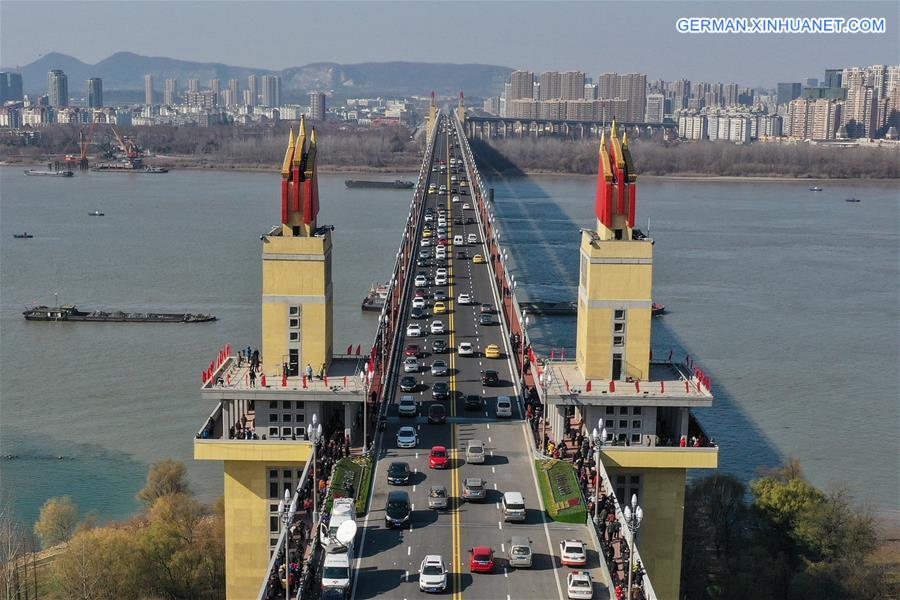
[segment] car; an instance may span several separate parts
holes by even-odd
[[[414,282],[415,287],[426,287],[428,284],[428,278],[424,275],[420,274],[415,277]]]
[[[422,329],[420,325],[416,323],[412,323],[407,326],[406,333],[407,337],[420,337],[422,334]]]
[[[489,344],[484,351],[484,357],[494,359],[501,358],[501,352],[499,346],[495,344]]]
[[[483,264],[486,262],[484,257],[480,254],[475,254],[472,259],[473,264]]]
[[[480,306],[480,313],[483,314],[493,314],[494,310],[492,305],[487,303],[482,303]]]
[[[450,245],[451,245],[449,240],[445,237],[441,237],[438,241],[438,247],[446,247]]]
[[[457,217],[455,218],[454,219],[454,224],[461,225],[463,224],[463,220],[462,217]]]
[[[458,176],[456,175],[452,175],[451,178],[451,184],[454,183],[458,183]],[[454,173],[456,170],[457,169],[454,169]]]
[[[499,373],[494,370],[483,370],[481,376],[482,384],[486,386],[495,386],[499,385]]]
[[[582,541],[571,539],[569,540],[560,540],[559,545],[561,565],[569,566],[584,566],[587,562],[585,545]]]
[[[347,596],[347,590],[340,587],[330,586],[322,589],[319,596],[319,600],[346,600]]]
[[[428,505],[430,509],[448,508],[448,500],[449,500],[446,487],[442,485],[435,485],[430,487],[429,494]]]
[[[442,301],[436,301],[433,306],[433,314],[441,314],[446,313],[446,304]]]
[[[432,222],[434,221],[434,217],[432,213],[428,212],[426,212],[424,216],[424,221],[427,223]]]
[[[319,539],[326,552],[330,554],[335,553],[347,552],[351,549],[337,540],[337,532],[339,528],[344,522],[355,519],[356,512],[355,505],[355,500],[352,498],[335,498],[333,501],[330,518],[327,524],[323,522],[320,526],[319,531]]]
[[[465,245],[465,241],[463,235],[455,235],[453,239],[453,245],[458,246],[463,246]]]
[[[432,376],[446,376],[448,373],[448,367],[446,361],[442,360],[435,360],[432,364],[430,368],[430,372]]]
[[[423,296],[415,296],[412,301],[412,307],[422,309],[426,306],[425,300]],[[417,292],[419,291],[421,290],[417,290]],[[424,295],[424,290],[423,293]]]
[[[437,274],[434,279],[435,285],[441,286],[446,285],[447,285],[448,281],[448,278],[446,274]]]
[[[432,254],[431,250],[424,250],[424,249],[419,251],[419,258],[423,259],[427,259],[431,258]]]
[[[469,342],[461,342],[458,346],[458,354],[461,356],[471,356],[475,353],[472,344]]]
[[[416,404],[412,396],[407,395],[402,397],[398,405],[398,414],[401,416],[415,416],[417,412]]]
[[[343,589],[345,594],[349,590],[351,573],[350,566],[350,558],[348,552],[340,553],[326,554],[322,567],[321,585],[322,589],[331,588]]]
[[[410,392],[415,391],[418,386],[418,383],[415,377],[410,376],[406,376],[401,379],[399,385],[401,392]]]
[[[410,344],[405,347],[404,351],[404,355],[407,357],[411,356],[418,357],[420,354],[420,347],[416,344]]]
[[[425,248],[425,247],[429,247],[433,244],[431,244],[431,239],[429,238],[423,238],[420,242],[420,247]]]
[[[457,252],[456,257],[457,259],[462,260],[467,260],[468,258],[468,253],[464,250],[462,250]]]
[[[409,495],[406,491],[402,491],[394,490],[389,493],[386,501],[385,510],[385,525],[387,528],[398,527],[402,527],[408,524],[411,518],[411,503]],[[392,463],[392,468],[394,464],[401,464],[405,465],[407,463]]]
[[[479,322],[481,325],[485,325],[489,326],[495,324],[492,315],[488,314],[481,314],[479,317]]]
[[[482,401],[480,396],[476,394],[468,394],[465,398],[464,408],[468,410],[480,410],[482,407]]]
[[[457,203],[461,200],[459,195],[453,195],[452,197],[452,201],[453,203]]]
[[[435,275],[445,275],[445,277],[448,273],[448,271],[446,267],[438,267],[435,271]]]
[[[416,299],[420,299],[425,300],[427,296],[427,292],[425,289],[421,288],[416,288],[414,292],[414,300]]]
[[[423,230],[422,235],[423,238],[428,238],[432,237],[433,233],[431,229],[427,228]]]
[[[465,305],[470,304],[472,303],[472,299],[470,295],[465,293],[462,293],[458,295],[457,302],[461,305]]]
[[[444,301],[448,300],[446,292],[443,290],[437,290],[434,294],[434,300],[437,301]]]
[[[387,480],[389,484],[398,485],[404,485],[408,483],[410,475],[409,463],[404,462],[391,462],[387,471]]]
[[[533,553],[530,539],[524,536],[512,536],[509,542],[509,548],[508,559],[509,565],[518,568],[528,568],[532,567],[533,561]]]
[[[509,396],[502,395],[497,397],[496,406],[496,416],[502,418],[512,418],[512,402]]]
[[[447,186],[442,184],[439,189],[440,194],[446,194],[447,190]]]
[[[398,448],[415,448],[418,444],[418,438],[415,429],[409,426],[404,426],[399,429],[397,433],[397,444]]]
[[[459,191],[460,195],[468,195],[468,191],[467,191],[466,187],[461,187],[461,189]],[[461,186],[465,186],[468,184],[465,181],[461,183]]]
[[[416,266],[419,267],[427,267],[429,263],[427,259],[418,258],[416,261]]]
[[[447,348],[446,342],[442,339],[435,339],[432,344],[432,352],[440,354],[446,352]]]
[[[424,309],[420,307],[414,307],[411,312],[411,318],[416,319],[422,319],[428,316]]]
[[[450,395],[449,385],[446,382],[441,381],[435,382],[432,386],[432,398],[435,400],[448,400]]]
[[[432,322],[430,326],[430,330],[431,334],[443,334],[445,331],[444,325],[442,321],[437,320]]]
[[[464,479],[463,492],[462,496],[463,500],[471,502],[474,501],[483,501],[486,497],[486,491],[484,479],[477,477],[469,477]]]
[[[493,573],[495,564],[494,561],[494,553],[491,547],[485,546],[478,546],[470,549],[471,556],[470,561],[470,572],[477,573]]]
[[[467,210],[471,209],[471,205],[467,202],[465,203],[463,203],[462,209],[465,210]]]
[[[446,422],[446,411],[443,405],[438,403],[434,403],[429,406],[428,413],[428,422],[433,424],[442,423]]]
[[[474,224],[475,222],[475,221],[474,217],[466,217],[465,222],[467,224]]]
[[[426,555],[421,563],[419,573],[419,590],[425,592],[443,592],[447,586],[448,572],[444,563],[443,558],[439,555]]]
[[[485,451],[483,441],[476,439],[472,439],[467,442],[466,451],[466,461],[471,464],[483,464],[485,461]]]
[[[404,372],[409,373],[416,373],[420,370],[420,366],[416,357],[407,357],[404,359],[403,368]]]
[[[436,185],[432,184],[429,187],[428,192],[429,194],[433,194],[437,192],[437,188]]]
[[[467,237],[467,241],[469,244],[473,244],[478,243],[478,238],[476,234],[472,233],[469,233]]]
[[[445,469],[448,465],[448,453],[446,447],[438,445],[433,447],[432,448],[429,455],[429,468],[434,469]]]
[[[567,598],[571,600],[591,600],[593,597],[593,582],[590,572],[586,571],[572,571],[567,574]]]

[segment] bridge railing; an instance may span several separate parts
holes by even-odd
[[[496,282],[502,296],[503,306],[501,311],[511,336],[519,334],[519,349],[513,348],[520,379],[519,384],[523,393],[536,392],[541,406],[546,406],[546,392],[541,383],[541,360],[532,349],[527,329],[527,316],[521,308],[516,296],[516,283],[507,266],[508,253],[504,253],[498,244],[501,236],[493,206],[488,206],[489,193],[475,163],[474,157],[459,120],[453,119],[467,175],[480,218],[480,222],[490,255],[489,261],[492,266]],[[625,521],[624,515],[615,498],[615,494],[610,489],[610,494],[615,504],[616,518],[629,548],[633,549],[635,562],[640,561],[640,555]],[[648,575],[644,572],[640,586],[646,600],[657,600]],[[598,468],[604,481],[610,482],[601,460]],[[608,575],[610,565],[604,565]],[[543,447],[540,452],[543,456]]]

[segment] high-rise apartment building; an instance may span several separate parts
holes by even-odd
[[[506,101],[522,99],[533,99],[534,91],[534,72],[522,70],[517,70],[510,73],[510,87],[508,96]]]
[[[200,80],[197,78],[190,78],[188,81],[188,92],[200,92]]]
[[[210,90],[214,92],[216,96],[217,100],[217,104],[223,104],[220,100],[221,96],[221,81],[217,78],[211,79],[209,84]]]
[[[738,105],[739,103],[738,99],[739,93],[738,85],[735,83],[728,83],[723,86],[723,102],[725,107]]]
[[[168,106],[174,106],[178,101],[178,83],[176,78],[169,78],[165,80],[164,95],[164,104]]]
[[[309,114],[311,119],[315,121],[324,121],[326,116],[326,95],[322,92],[309,92],[310,110]]]
[[[226,95],[226,106],[233,106],[239,103],[241,98],[240,93],[239,79],[228,79],[228,91],[230,92],[231,104],[228,104],[228,98]]]
[[[618,74],[614,73],[604,73],[599,76],[598,87],[598,99],[608,99],[618,97],[619,90],[618,83]]]
[[[823,87],[830,88],[840,88],[841,86],[843,69],[826,69],[823,81]]]
[[[150,106],[154,104],[153,76],[151,74],[147,74],[144,76],[145,96],[145,105]]]
[[[845,126],[849,138],[872,138],[878,129],[878,120],[879,97],[876,88],[868,85],[851,85],[847,91],[847,98],[841,116],[841,124]],[[845,70],[844,76],[848,75]]]
[[[537,99],[542,101],[561,98],[560,85],[561,87],[561,77],[559,72],[553,71],[545,71],[540,74],[539,79],[539,94]]]
[[[277,107],[281,105],[281,80],[279,76],[271,75],[263,75],[261,79],[261,105],[268,107]]]
[[[103,87],[101,78],[89,78],[86,83],[86,94],[88,101],[88,108],[99,108],[103,107]]]
[[[585,81],[586,77],[584,72],[576,71],[567,71],[560,74],[560,98],[563,100],[574,100],[583,99],[584,93]]]
[[[647,95],[646,104],[646,112],[644,122],[649,123],[654,123],[658,124],[663,122],[665,111],[665,96],[661,93],[656,92]]]
[[[251,107],[255,105],[255,101],[253,97],[252,93],[248,88],[243,91],[243,104],[246,106]]]
[[[62,70],[54,69],[48,72],[48,93],[50,106],[57,107],[61,107],[68,106],[69,102],[67,80],[66,74]]]
[[[600,75],[598,95],[600,99],[624,99],[627,103],[626,115],[621,119],[627,122],[640,122],[644,120],[646,109],[646,75],[635,73],[627,74],[605,73]]]
[[[0,105],[8,101],[21,101],[24,99],[23,90],[23,82],[21,73],[7,72],[0,72]]]
[[[826,99],[813,100],[812,115],[812,121],[810,129],[810,138],[816,140],[834,140],[841,120],[841,115],[842,105],[838,102]]]
[[[588,100],[596,100],[598,96],[597,95],[597,85],[592,83],[586,83],[584,86],[584,92],[583,99]]]
[[[250,102],[246,103],[250,106],[256,106],[258,101],[258,97],[259,91],[258,87],[259,83],[258,77],[255,75],[249,75],[248,78],[248,87],[250,99]]]

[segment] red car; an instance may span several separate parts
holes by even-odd
[[[429,468],[436,469],[445,469],[448,464],[448,454],[445,446],[433,446],[430,452],[429,459]]]
[[[414,344],[411,344],[406,347],[404,351],[404,355],[408,357],[418,357],[420,354],[420,350],[418,345]]]
[[[477,573],[492,573],[494,569],[494,560],[492,547],[480,546],[470,549],[471,556],[470,563],[470,572]]]

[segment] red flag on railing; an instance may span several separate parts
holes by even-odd
[[[660,381],[660,393],[665,393],[664,381]]]
[[[346,374],[343,378],[343,385],[346,389],[347,385],[347,378]]]
[[[685,392],[688,393],[690,392],[690,385],[688,381],[686,379],[684,382],[685,388]]]
[[[283,371],[282,380],[282,387],[286,387],[287,385],[287,371]]]
[[[585,387],[585,391],[587,392],[591,392],[592,390],[592,382],[589,380],[588,380]]]
[[[302,385],[303,389],[307,389],[307,376],[305,375],[303,375],[302,380]]]
[[[324,375],[323,373],[323,381],[326,387],[327,385],[328,387],[328,380],[327,375]]]
[[[358,344],[356,350],[355,354],[358,356],[362,355],[361,354],[361,345]]]
[[[566,391],[569,392],[570,390],[569,382],[566,379],[565,382]]]
[[[347,355],[351,355],[352,353],[352,344],[348,346],[346,353]]]
[[[640,384],[639,380],[635,380],[635,384],[636,392],[639,393],[640,393]]]
[[[555,358],[555,350],[553,349],[551,349],[550,358],[550,360],[554,360]]]
[[[231,384],[231,380],[230,373],[226,375],[226,383],[229,387]]]
[[[615,380],[610,380],[609,385],[609,392],[614,393],[615,391]]]
[[[261,376],[261,387],[266,387],[266,376],[267,375],[263,374]],[[230,377],[229,378],[230,380]]]

